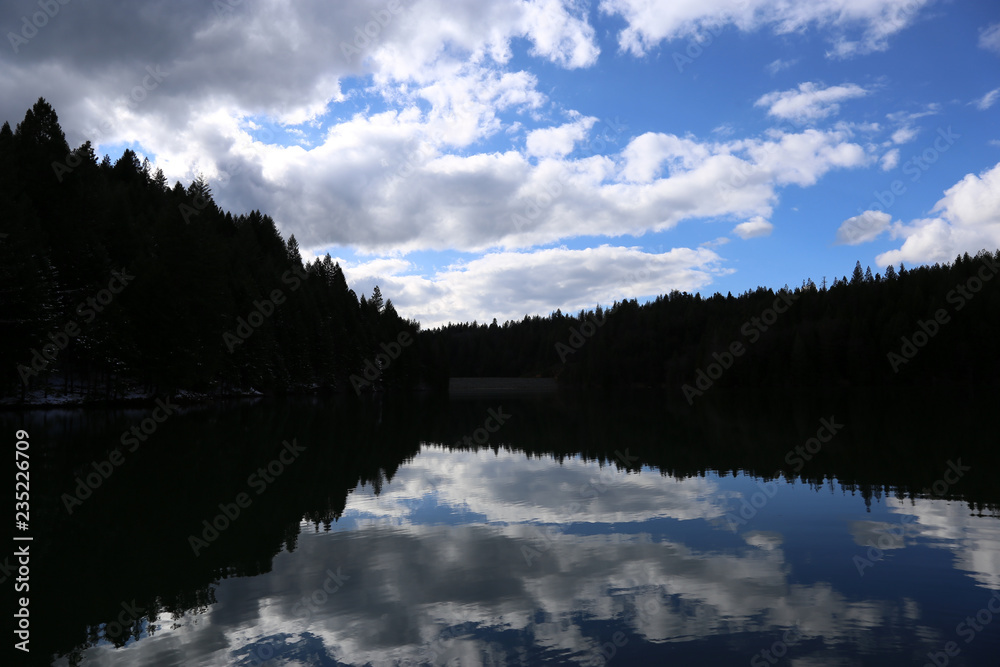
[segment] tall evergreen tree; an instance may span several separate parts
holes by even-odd
[[[865,278],[864,273],[859,261],[858,260],[851,277],[850,283],[852,286],[856,286],[862,283]]]

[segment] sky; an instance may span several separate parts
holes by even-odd
[[[40,96],[54,106],[72,148],[88,140],[114,160],[130,147],[184,186],[203,173],[219,206],[236,214],[258,209],[274,218],[284,236],[294,234],[307,260],[330,253],[360,296],[377,285],[399,312],[429,328],[452,322],[507,320],[650,298],[676,290],[709,295],[849,276],[856,261],[873,270],[951,261],[960,253],[1000,247],[1000,3],[977,0],[428,0],[165,0],[161,1],[1,0],[0,5],[0,118],[15,124]]]

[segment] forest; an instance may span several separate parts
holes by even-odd
[[[71,151],[52,107],[41,98],[12,130],[6,121],[0,129],[0,201],[5,202],[0,241],[0,329],[3,340],[3,397],[28,402],[33,394],[81,394],[97,402],[184,392],[213,395],[415,387],[420,380],[433,384],[436,365],[427,365],[418,339],[419,324],[401,317],[377,288],[366,298],[350,290],[340,266],[328,256],[304,264],[294,236],[283,239],[270,216],[254,211],[236,216],[217,207],[208,183],[200,177],[185,188],[179,182],[170,187],[163,174],[128,148],[115,163],[106,155],[99,161],[89,141]],[[403,334],[417,343],[394,359],[385,353]]]
[[[786,286],[776,291],[762,286],[737,296],[717,294],[710,297],[674,291],[643,304],[631,299],[571,315],[557,311],[546,318],[525,316],[520,322],[455,324],[421,334],[446,351],[452,376],[553,376],[565,385],[607,387],[659,387],[668,390],[668,398],[691,404],[717,387],[739,390],[832,389],[950,384],[972,387],[995,387],[1000,351],[995,342],[1000,319],[1000,290],[993,279],[1000,270],[1000,251],[980,251],[973,257],[966,253],[949,263],[912,268],[887,266],[883,275],[856,263],[852,273],[817,285],[809,278],[793,289]]]
[[[1000,250],[960,255],[953,262],[913,268],[887,266],[881,275],[856,263],[850,275],[778,289],[760,287],[737,296],[716,294],[708,298],[675,290],[644,303],[629,298],[572,315],[557,311],[504,322],[451,324],[428,331],[400,315],[378,288],[360,298],[348,285],[342,268],[328,256],[304,263],[295,236],[283,239],[272,218],[258,210],[235,215],[217,207],[206,179],[170,186],[163,174],[128,148],[118,160],[99,159],[89,141],[71,150],[52,107],[40,98],[13,130],[6,121],[0,129],[0,201],[5,202],[0,232],[0,327],[4,372],[0,392],[7,403],[37,401],[55,393],[101,401],[191,393],[200,396],[331,391],[358,394],[386,389],[446,392],[449,377],[551,377],[568,386],[663,388],[671,400],[692,404],[714,389],[830,389],[947,384],[994,387],[1000,354],[994,338],[1000,319],[1000,292],[992,282],[1000,263]]]

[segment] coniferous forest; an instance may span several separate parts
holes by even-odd
[[[995,342],[1000,320],[1000,282],[993,279],[1000,270],[1000,252],[981,251],[974,257],[966,254],[949,263],[913,268],[887,266],[884,276],[856,264],[852,272],[820,287],[808,278],[798,288],[758,288],[737,296],[716,294],[710,298],[674,291],[641,305],[634,298],[573,315],[557,313],[498,324],[455,324],[422,334],[447,351],[452,376],[535,375],[557,377],[563,384],[608,387],[664,387],[678,400],[690,403],[717,387],[776,390],[805,388],[828,390],[862,387],[935,385],[996,386],[1000,352]]]
[[[116,160],[98,158],[89,142],[71,150],[52,107],[41,98],[14,128],[5,122],[0,130],[0,199],[4,204],[0,244],[0,325],[3,339],[3,395],[10,401],[29,401],[40,392],[81,393],[94,401],[190,392],[203,395],[321,391],[362,392],[384,388],[446,390],[448,377],[554,377],[564,384],[613,388],[643,386],[665,388],[675,400],[692,403],[714,388],[826,389],[959,383],[968,387],[994,386],[1000,353],[994,339],[1000,319],[1000,292],[993,280],[1000,265],[1000,250],[956,257],[952,263],[911,268],[888,266],[882,275],[856,264],[851,274],[779,289],[761,287],[737,296],[716,294],[710,298],[674,291],[642,304],[630,298],[574,315],[525,316],[521,321],[457,324],[422,332],[417,322],[403,318],[379,291],[358,297],[329,256],[304,264],[294,235],[284,240],[270,217],[258,210],[234,215],[217,207],[206,179],[171,185],[130,149]]]
[[[0,130],[0,198],[4,203],[0,260],[0,304],[4,363],[3,395],[19,397],[36,388],[86,392],[97,400],[186,391],[214,394],[352,388],[351,375],[359,388],[415,386],[422,371],[419,345],[365,378],[366,361],[375,364],[383,344],[391,347],[402,333],[415,338],[419,325],[399,316],[392,303],[378,292],[359,298],[348,286],[341,268],[326,257],[304,265],[294,236],[283,240],[270,216],[257,211],[234,215],[215,205],[209,185],[200,178],[186,187],[168,184],[160,170],[154,172],[129,149],[118,160],[98,159],[89,142],[70,151],[52,106],[40,99],[12,131],[8,122]]]

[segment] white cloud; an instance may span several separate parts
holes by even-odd
[[[380,260],[357,264],[341,263],[348,281],[359,292],[368,292],[378,283],[384,293],[389,294],[400,313],[418,320],[426,328],[459,321],[520,320],[525,314],[548,313],[558,308],[573,312],[631,297],[666,293],[674,289],[692,292],[709,284],[715,277],[731,272],[721,267],[722,259],[710,249],[676,248],[663,253],[647,253],[635,248],[603,246],[578,250],[555,248],[524,253],[512,252],[490,253],[462,264],[450,266],[430,277],[393,273],[406,269],[406,262],[390,266]]]
[[[913,140],[918,135],[919,130],[911,126],[906,126],[895,131],[891,136],[891,140],[896,144],[903,144]]]
[[[242,208],[260,208],[271,213],[286,234],[294,233],[304,250],[320,251],[331,246],[352,246],[367,254],[449,249],[476,253],[493,248],[520,249],[586,235],[610,237],[665,230],[692,219],[770,217],[780,187],[789,185],[810,186],[831,169],[861,167],[871,160],[862,147],[851,142],[848,130],[773,133],[766,139],[746,139],[715,143],[651,132],[631,140],[618,155],[577,158],[540,157],[535,165],[521,152],[450,154],[438,120],[414,106],[400,110],[356,117],[329,127],[322,143],[313,149],[262,145],[223,117],[197,126],[207,133],[217,132],[230,139],[229,154],[216,159],[235,177],[215,191],[221,206],[236,202]],[[530,135],[529,151],[557,155],[568,149],[590,121],[586,120]],[[157,155],[183,162],[203,140],[181,133],[156,146]],[[211,177],[214,168],[201,168]]]
[[[824,131],[811,129],[795,134],[778,134],[776,141],[756,143],[748,148],[749,153],[761,170],[778,184],[812,185],[824,174],[835,167],[846,168],[860,167],[869,164],[871,158],[862,147],[849,141],[849,134],[846,130]]]
[[[988,26],[980,32],[978,43],[979,47],[1000,54],[1000,22]]]
[[[689,171],[704,164],[712,152],[712,146],[701,144],[691,138],[681,138],[674,135],[648,132],[632,140],[621,154],[626,164],[621,174],[626,180],[639,183],[649,183],[660,178],[660,168],[665,164],[673,175]]]
[[[789,69],[797,63],[799,59],[785,60],[778,58],[767,65],[766,69],[772,77],[784,70]]]
[[[414,501],[421,499],[430,489],[435,489],[436,504],[463,508],[494,524],[540,523],[559,524],[565,522],[568,507],[576,503],[573,521],[597,524],[640,522],[662,517],[680,520],[721,520],[726,513],[725,500],[715,479],[696,477],[677,479],[644,472],[630,475],[577,458],[568,458],[556,467],[547,458],[527,459],[521,452],[483,450],[464,451],[426,445],[406,466],[402,477],[383,487],[382,494],[352,494],[351,510],[368,516],[389,519],[393,525],[412,525]],[[596,474],[605,485],[603,494],[582,499],[580,492]]]
[[[846,57],[887,50],[888,38],[910,25],[929,0],[872,0],[865,2],[850,0],[825,0],[807,3],[776,0],[602,0],[600,7],[604,13],[622,16],[628,25],[619,33],[618,41],[621,50],[642,56],[664,41],[696,36],[722,25],[732,25],[742,31],[748,32],[768,27],[778,34],[801,32],[813,26],[830,30],[834,46],[828,55],[835,57]],[[848,34],[860,33],[856,39],[849,39]]]
[[[526,139],[526,153],[531,156],[546,158],[562,158],[573,151],[575,144],[586,138],[589,131],[598,119],[594,117],[587,117],[560,126],[540,129],[529,132]]]
[[[892,142],[898,145],[910,142],[919,134],[919,130],[914,124],[919,119],[925,117],[938,114],[940,111],[940,105],[935,103],[927,105],[923,111],[915,112],[896,112],[887,114],[887,117],[891,123],[898,127],[891,136]]]
[[[901,262],[927,263],[952,261],[957,255],[967,252],[974,254],[984,248],[992,252],[1000,247],[1000,163],[978,175],[968,174],[960,181],[947,190],[931,211],[938,216],[914,220],[907,224],[896,222],[890,227],[893,238],[905,239],[901,247],[878,255],[875,259],[880,266]]]
[[[339,663],[379,665],[421,663],[474,665],[517,660],[518,649],[540,658],[570,656],[579,664],[603,665],[602,634],[589,626],[618,628],[644,645],[721,640],[741,648],[760,634],[762,643],[794,627],[796,665],[830,665],[831,645],[861,654],[888,632],[897,631],[900,645],[943,645],[913,599],[861,599],[824,581],[798,576],[782,533],[758,530],[740,532],[738,541],[727,532],[724,513],[738,511],[730,483],[716,474],[680,479],[646,470],[636,475],[571,456],[560,462],[503,450],[453,451],[426,443],[408,464],[399,467],[377,496],[368,484],[354,488],[331,531],[318,531],[303,521],[294,552],[275,557],[266,577],[228,577],[217,584],[217,601],[195,615],[160,614],[156,633],[117,649],[104,643],[84,649],[82,661],[89,665],[154,664],[168,653],[186,664],[231,664],[234,657],[322,655],[332,655]],[[933,548],[953,549],[956,566],[987,588],[997,588],[1000,531],[992,517],[970,517],[964,504],[888,499],[891,512],[918,516],[905,529]],[[895,526],[855,521],[846,527],[861,544]],[[643,521],[657,516],[687,522],[671,532],[652,532]],[[316,594],[334,571],[344,577],[327,599]],[[512,632],[522,639],[513,652],[498,651],[496,643]],[[428,504],[462,520],[459,524],[427,515]],[[725,540],[702,537],[714,528],[726,532]],[[676,536],[693,530],[699,535],[685,543]],[[589,526],[587,530],[568,530],[573,522]],[[466,623],[476,632],[454,632]]]
[[[893,169],[898,165],[900,157],[900,150],[895,148],[886,152],[880,159],[880,167],[882,171],[889,171]]]
[[[801,122],[820,119],[839,112],[839,102],[867,95],[869,91],[855,84],[849,84],[822,88],[812,82],[805,82],[800,84],[797,90],[777,91],[764,95],[755,102],[755,106],[768,107],[768,115]]]
[[[557,0],[498,0],[485,5],[475,0],[407,0],[398,14],[387,13],[385,0],[359,0],[349,3],[289,4],[281,0],[243,3],[220,15],[208,4],[179,0],[169,6],[149,8],[133,4],[115,9],[116,19],[130,28],[81,47],[81,35],[102,33],[108,19],[106,7],[85,4],[74,10],[73,21],[53,21],[16,58],[0,55],[5,76],[0,77],[0,111],[6,119],[24,114],[23,102],[44,95],[69,122],[64,128],[73,146],[89,138],[104,145],[148,138],[141,119],[155,116],[153,125],[166,137],[183,131],[212,110],[221,109],[239,118],[262,117],[293,125],[313,121],[326,113],[332,102],[342,99],[341,82],[348,77],[371,74],[378,92],[415,97],[437,95],[435,111],[451,110],[442,120],[457,120],[456,133],[472,117],[485,115],[480,105],[497,100],[513,107],[543,100],[528,73],[499,71],[511,59],[510,44],[513,39],[527,38],[533,55],[567,68],[593,65],[599,52],[585,7]],[[134,114],[125,114],[117,103],[142,81],[149,61],[167,75]],[[355,42],[373,20],[372,12],[390,17],[358,50]],[[96,138],[93,129],[110,116],[115,120],[114,130]],[[495,129],[487,117],[478,124]],[[465,130],[466,141],[479,137]],[[505,87],[504,96],[489,88]]]
[[[872,241],[888,229],[891,221],[891,215],[881,211],[870,210],[845,220],[837,230],[836,239],[836,244],[857,245],[867,242]]]
[[[666,230],[689,220],[723,219],[729,226],[756,218],[769,220],[785,185],[810,186],[830,170],[864,166],[874,159],[853,138],[854,127],[838,126],[829,131],[770,132],[762,137],[738,137],[728,124],[708,140],[659,132],[621,136],[598,154],[567,158],[594,131],[596,119],[554,105],[533,73],[512,67],[512,44],[523,38],[533,56],[567,69],[593,65],[599,52],[586,5],[576,2],[504,0],[484,4],[471,0],[409,0],[357,54],[342,51],[386,4],[381,0],[320,4],[308,10],[276,0],[240,4],[224,17],[192,0],[178,1],[171,9],[122,6],[121,20],[133,27],[85,49],[67,47],[75,35],[96,34],[108,17],[92,5],[81,5],[72,22],[52,22],[16,60],[0,53],[0,107],[13,119],[43,93],[58,110],[71,145],[94,139],[102,148],[135,140],[171,180],[189,181],[200,171],[210,179],[217,204],[236,213],[258,208],[274,217],[284,235],[295,234],[306,258],[341,245],[359,253],[398,259],[413,251],[512,252],[586,236],[606,239]],[[456,288],[490,264],[485,256],[480,263],[434,274],[399,263],[368,267],[409,292],[394,301],[408,317],[422,313],[431,321],[483,316],[489,305],[478,292]],[[835,112],[838,102],[866,92],[853,84],[820,90],[805,85],[784,101],[774,100],[779,112],[820,117]],[[687,273],[674,266],[665,285],[642,284],[616,297],[706,286],[718,268],[700,255],[691,258]],[[116,103],[148,74],[134,63],[153,57],[166,76],[136,109]],[[538,303],[539,311],[615,298],[608,292],[574,289]],[[636,270],[665,268],[649,257],[630,260]],[[533,260],[509,258],[518,276],[523,280]],[[599,265],[610,250],[594,249]],[[269,137],[270,128],[292,146]],[[536,306],[520,305],[518,317]],[[93,132],[107,118],[109,129]]]
[[[732,231],[743,239],[747,239],[771,235],[774,225],[762,217],[756,216],[748,221],[738,224]]]
[[[577,3],[558,0],[535,0],[525,4],[522,28],[533,42],[532,55],[542,56],[566,68],[576,68],[587,67],[596,64],[600,51],[596,44],[594,28],[587,22],[585,6],[580,7]],[[574,16],[567,10],[567,6],[576,7],[581,16]]]
[[[1000,88],[997,88],[990,91],[974,102],[978,110],[987,110],[993,106],[1000,97]]]
[[[950,558],[954,558],[956,569],[965,573],[981,586],[994,590],[1000,589],[1000,527],[993,516],[975,516],[963,502],[947,502],[926,498],[906,499],[886,498],[886,505],[892,514],[916,517],[914,521],[906,524],[905,535],[918,539],[931,548],[948,550]]]

